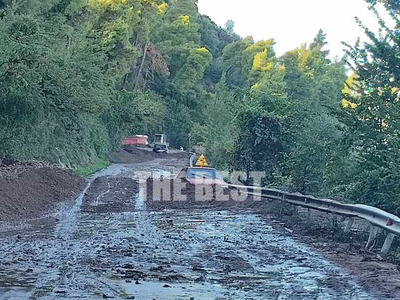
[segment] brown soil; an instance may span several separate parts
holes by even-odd
[[[86,182],[70,170],[66,170],[39,163],[17,163],[13,162],[12,164],[0,164],[0,221],[6,221],[37,218],[53,210],[59,202],[75,197],[83,188]]]
[[[114,152],[110,153],[110,158],[112,163],[122,163],[126,164],[137,163],[146,162],[150,161],[154,159],[152,152],[148,151],[138,150],[132,153],[129,152],[125,150],[122,150],[118,152]]]
[[[147,162],[151,161],[155,159],[189,159],[189,154],[185,152],[179,152],[173,150],[166,154],[153,152],[151,148],[131,147],[125,149],[118,152],[114,152],[110,153],[110,158],[113,163],[133,164]]]
[[[91,185],[85,195],[85,200],[81,208],[83,212],[98,213],[112,213],[133,211],[134,209],[133,203],[139,190],[139,183],[131,178],[106,176],[97,178]]]

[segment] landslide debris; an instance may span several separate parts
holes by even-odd
[[[48,164],[37,162],[24,163],[8,160],[0,161],[0,221],[11,221],[37,218],[52,211],[58,203],[76,196],[85,186],[85,181],[73,172],[74,171],[59,168]]]
[[[153,153],[152,148],[146,147],[127,147],[119,152],[114,152],[110,153],[110,159],[112,163],[133,164],[142,163],[151,161],[155,159],[189,159],[189,153],[177,150],[170,150],[169,153]]]
[[[146,204],[148,208],[152,210],[175,209],[205,209],[209,208],[224,209],[236,209],[257,208],[260,199],[256,199],[235,189],[225,187],[217,185],[207,185],[201,184],[193,185],[180,179],[157,179],[149,178],[146,182]]]
[[[139,190],[139,182],[130,178],[120,177],[105,176],[97,178],[93,181],[85,195],[85,200],[81,208],[83,212],[92,213],[116,213],[134,211],[134,206],[135,198]]]

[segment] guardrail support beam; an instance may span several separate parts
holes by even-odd
[[[285,196],[283,195],[282,194],[280,206],[279,216],[282,218],[284,213],[285,205],[286,201],[285,203]]]
[[[310,222],[311,222],[311,210],[309,207],[307,210],[307,221]]]
[[[307,219],[310,220],[310,214],[312,209],[326,214],[326,218],[333,226],[337,226],[337,216],[342,216],[349,219],[340,219],[346,221],[344,232],[350,232],[355,218],[359,218],[369,222],[369,225],[366,231],[370,230],[368,240],[365,247],[371,249],[375,246],[377,234],[381,229],[388,230],[395,235],[400,236],[400,218],[397,216],[384,211],[378,208],[366,205],[358,204],[348,204],[329,199],[320,199],[310,196],[304,195],[297,193],[289,193],[273,189],[258,187],[250,187],[234,185],[228,185],[228,187],[242,191],[243,189],[247,190],[247,194],[259,197],[259,192],[261,192],[261,198],[277,202],[276,208],[279,212],[279,217],[281,220],[285,212],[289,212],[296,213],[298,207],[307,209]],[[394,236],[388,233],[382,252],[388,251],[392,243]],[[151,169],[152,177],[154,176],[154,171]],[[294,207],[289,207],[290,204]]]
[[[366,247],[367,249],[371,247],[374,243],[374,242],[376,239],[377,234],[379,230],[379,228],[374,226],[371,224],[370,228],[370,232],[368,241],[366,245]]]
[[[389,233],[386,238],[383,246],[381,250],[381,253],[387,253],[389,251],[395,236],[394,234],[390,233]]]
[[[352,227],[354,222],[354,218],[349,218],[348,220],[345,228],[344,231],[346,233],[350,232],[351,228]]]

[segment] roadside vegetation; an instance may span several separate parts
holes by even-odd
[[[0,0],[0,157],[21,160],[38,160],[61,164],[77,169],[82,176],[105,166],[109,152],[120,148],[122,138],[131,134],[167,133],[173,146],[188,148],[196,144],[204,145],[210,160],[219,168],[267,172],[266,185],[309,194],[342,197],[353,201],[371,204],[396,213],[400,205],[400,122],[400,79],[400,28],[390,29],[376,14],[381,26],[381,36],[364,29],[370,39],[367,44],[347,45],[347,56],[330,60],[324,32],[320,30],[311,44],[303,44],[278,58],[274,51],[275,40],[255,41],[250,37],[241,38],[235,34],[233,22],[228,22],[225,28],[218,27],[208,17],[199,14],[194,0]],[[398,0],[381,1],[400,27]],[[365,0],[373,11],[377,1]]]
[[[87,165],[78,165],[80,166],[76,167],[75,172],[80,176],[84,178],[100,170],[107,168],[110,164],[109,160],[105,160],[98,158],[98,159],[94,161],[94,163]]]

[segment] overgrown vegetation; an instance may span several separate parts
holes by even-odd
[[[312,194],[338,196],[373,205],[395,212],[399,206],[400,128],[399,118],[400,76],[400,35],[398,29],[390,29],[379,17],[382,33],[378,37],[366,29],[370,42],[349,47],[347,57],[330,61],[324,31],[318,32],[313,43],[302,45],[278,58],[274,51],[274,40],[254,41],[251,37],[241,38],[234,34],[234,23],[229,21],[225,29],[217,26],[207,16],[199,15],[195,0],[0,0],[0,157],[42,160],[79,168],[81,175],[92,171],[92,166],[104,161],[111,150],[119,148],[123,137],[132,134],[167,133],[173,146],[188,148],[198,143],[206,147],[208,158],[219,168],[267,172],[266,185]],[[381,1],[400,27],[397,1]],[[373,11],[376,0],[365,0]],[[348,78],[349,65],[354,74]]]

